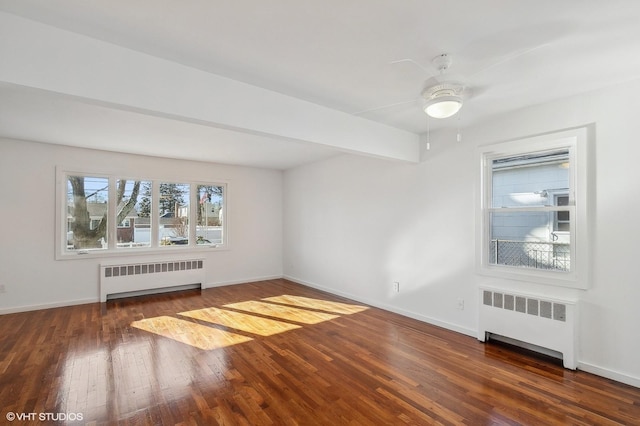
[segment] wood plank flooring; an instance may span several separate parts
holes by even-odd
[[[40,424],[44,413],[44,423],[63,424],[66,416],[68,424],[183,425],[427,425],[434,424],[457,425],[553,425],[558,424],[583,425],[640,424],[640,389],[588,374],[563,369],[560,363],[493,343],[484,345],[475,339],[283,280],[275,280],[203,290],[195,290],[0,316],[0,424],[13,413],[24,415],[11,424]]]

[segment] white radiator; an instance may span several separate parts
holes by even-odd
[[[571,300],[564,300],[529,294],[525,294],[489,287],[480,287],[480,294],[478,339],[484,342],[487,338],[487,333],[494,334],[562,353],[564,367],[570,369],[577,369],[576,349],[577,345],[577,337],[576,326],[578,315],[578,302]]]
[[[191,259],[189,260],[181,260],[119,264],[106,264],[100,265],[100,302],[106,302],[108,296],[124,293],[154,290],[165,290],[175,287],[193,284],[203,284],[205,279],[204,261],[200,259]]]

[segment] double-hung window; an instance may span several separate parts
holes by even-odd
[[[586,289],[588,284],[587,201],[587,129],[577,129],[538,137],[480,147],[480,159],[482,174],[479,205],[478,260],[479,272],[490,275]]]

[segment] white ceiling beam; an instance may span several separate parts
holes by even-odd
[[[345,151],[411,162],[419,162],[419,135],[268,90],[206,72],[115,45],[9,14],[0,12],[0,81],[54,92],[81,98],[120,109],[131,109],[153,115],[201,123],[237,131],[278,137],[333,147]]]

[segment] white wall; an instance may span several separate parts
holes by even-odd
[[[640,335],[637,330],[640,319],[640,287],[635,266],[640,238],[640,168],[637,163],[640,156],[640,122],[636,115],[640,108],[640,82],[635,82],[522,110],[464,129],[463,142],[456,142],[454,133],[442,132],[431,137],[432,150],[425,153],[425,161],[418,165],[404,164],[347,155],[287,171],[284,180],[284,274],[291,279],[418,318],[475,336],[477,327],[477,285],[489,283],[520,291],[531,291],[554,297],[579,297],[581,301],[578,360],[582,369],[640,386]],[[594,124],[594,166],[590,171],[590,240],[578,244],[587,244],[592,252],[591,289],[584,291],[483,277],[475,273],[475,195],[479,185],[476,146],[571,128]],[[392,281],[400,281],[400,293],[392,292]],[[465,310],[457,309],[458,299],[465,299]]]
[[[451,150],[440,155],[438,159],[417,166],[360,157],[344,156],[285,172],[285,239],[284,272],[292,279],[376,305],[443,325],[470,334],[474,333],[476,309],[470,301],[475,298],[475,289],[470,284],[474,278],[474,222],[473,209],[474,173],[468,165],[473,162],[473,152],[460,145],[453,145]],[[457,298],[466,299],[468,307],[462,311],[457,309]],[[400,293],[394,293],[391,285],[395,280],[400,283]]]
[[[0,294],[0,313],[41,307],[98,301],[98,267],[100,259],[55,260],[55,222],[56,166],[81,166],[97,172],[112,173],[131,177],[181,179],[192,181],[228,181],[228,194],[227,214],[230,249],[225,251],[204,250],[183,254],[179,253],[146,255],[145,259],[167,259],[171,256],[203,256],[206,260],[206,286],[245,282],[282,276],[282,172],[271,170],[140,156],[6,139],[0,139],[0,283],[6,291]],[[132,257],[110,258],[109,262],[126,261]]]

